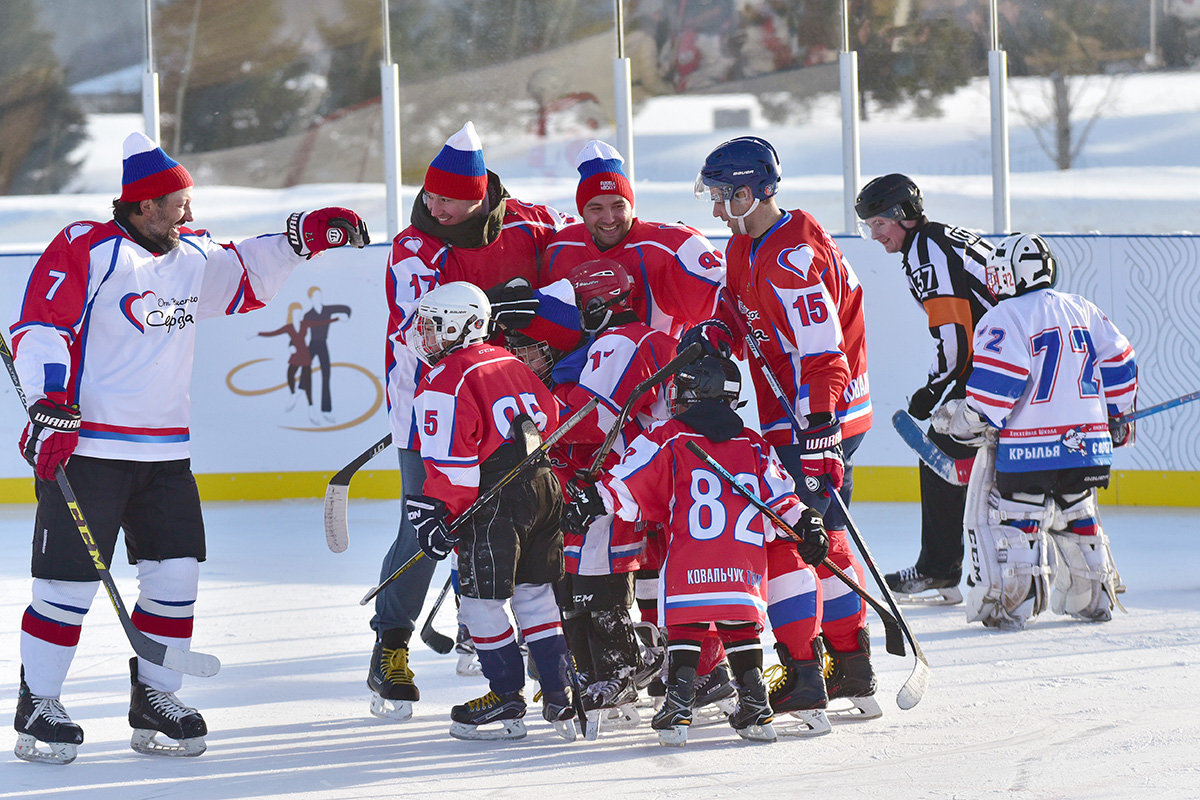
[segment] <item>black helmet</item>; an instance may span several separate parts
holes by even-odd
[[[897,220],[918,220],[923,214],[923,201],[921,191],[913,181],[903,174],[893,173],[876,178],[865,185],[856,198],[855,207],[856,215],[863,220],[873,217],[881,216]]]
[[[737,364],[730,359],[714,355],[704,355],[681,369],[675,376],[673,384],[672,413],[676,414],[681,413],[693,404],[703,399],[716,399],[728,403],[731,408],[735,407],[739,397],[741,381],[741,374]]]

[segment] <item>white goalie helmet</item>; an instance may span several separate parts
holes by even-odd
[[[997,300],[1019,296],[1034,290],[1054,286],[1057,279],[1057,261],[1045,240],[1037,234],[1015,233],[1001,240],[989,258],[985,268],[987,287]]]
[[[421,361],[432,366],[450,352],[472,342],[484,341],[488,337],[491,312],[490,304],[483,290],[467,282],[457,281],[438,286],[424,296],[419,303],[408,344]]]

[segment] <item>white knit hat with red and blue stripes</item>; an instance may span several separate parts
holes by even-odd
[[[487,194],[488,177],[483,157],[481,141],[476,132],[472,122],[468,121],[458,132],[451,136],[427,169],[424,181],[424,189],[432,194],[459,200],[482,200]]]

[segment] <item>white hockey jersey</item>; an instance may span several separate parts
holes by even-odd
[[[261,236],[233,244],[218,244],[205,232],[182,228],[179,246],[167,254],[152,254],[135,242],[114,222],[74,222],[54,239],[33,268],[11,329],[15,364],[30,404],[51,393],[64,394],[68,403],[78,403],[82,419],[77,455],[136,461],[163,461],[189,458],[190,391],[196,322],[209,317],[241,313],[260,308],[274,296],[300,260],[283,234]]]
[[[1112,444],[1106,419],[1132,408],[1136,395],[1137,375],[1134,351],[1129,341],[1095,305],[1081,296],[1044,289],[1002,301],[982,317],[974,333],[974,370],[967,384],[969,403],[1000,430],[995,469],[1000,472],[1020,472],[1111,465]]]

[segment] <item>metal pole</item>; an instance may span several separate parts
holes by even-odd
[[[383,144],[386,193],[385,204],[389,239],[395,238],[401,228],[401,161],[398,66],[392,62],[388,0],[382,0],[383,57],[380,68],[381,80],[381,108],[383,127]]]
[[[845,232],[852,233],[857,229],[857,219],[853,208],[861,177],[859,121],[859,96],[857,53],[850,48],[850,26],[848,0],[842,0],[841,6],[842,20],[842,51],[839,55],[839,66],[842,113],[842,145],[844,212]]]
[[[152,34],[152,0],[145,0],[145,69],[142,76],[142,102],[143,122],[146,134],[157,143],[160,141],[160,114],[158,84],[158,76],[154,69]]]
[[[615,0],[616,57],[613,62],[614,94],[614,111],[616,126],[617,149],[624,157],[624,170],[631,184],[635,179],[635,160],[633,144],[631,61],[625,56],[622,0]]]
[[[1147,65],[1153,67],[1159,65],[1157,34],[1157,5],[1161,0],[1150,0],[1149,5],[1149,50],[1146,59]]]
[[[999,41],[997,0],[990,0],[991,38],[991,49],[988,54],[988,64],[991,105],[991,138],[993,189],[993,223],[995,233],[1004,234],[1011,232],[1009,176],[1010,170],[1007,113],[1007,66],[1006,53],[1000,48]]]

